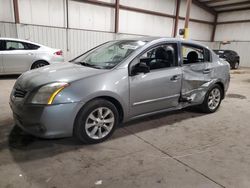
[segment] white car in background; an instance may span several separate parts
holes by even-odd
[[[0,75],[9,74],[19,74],[29,70],[32,69],[38,68],[43,66],[55,63],[64,62],[63,54],[62,50],[58,49],[55,49],[42,45],[25,40],[10,38],[0,38]]]

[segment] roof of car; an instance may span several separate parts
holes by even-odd
[[[16,41],[29,43],[41,46],[45,46],[37,43],[22,39],[14,38],[10,38],[0,37],[0,40],[7,40]]]
[[[207,46],[200,43],[196,41],[183,39],[181,38],[162,37],[154,37],[147,36],[143,37],[132,38],[124,39],[119,39],[122,40],[138,40],[150,42],[154,41],[158,41],[160,42],[166,41],[183,42],[187,42],[191,44],[203,46],[203,47],[208,48]],[[0,37],[0,40],[13,40],[22,42],[26,42],[37,45],[46,47],[46,46],[33,42],[27,40],[15,38],[8,38]]]
[[[230,50],[226,49],[228,50],[220,49],[221,50],[217,49],[213,49],[213,51],[218,52],[233,52],[238,53],[236,51]]]
[[[199,42],[192,40],[180,38],[163,37],[136,37],[138,38],[134,38],[122,39],[120,40],[138,40],[150,42],[155,41],[161,42],[162,40],[162,42],[166,41],[181,42],[186,42],[194,45],[198,45],[202,46],[206,48],[208,48],[207,46]]]

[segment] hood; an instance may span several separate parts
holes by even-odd
[[[28,71],[22,74],[17,80],[15,85],[27,91],[29,91],[36,87],[49,83],[56,82],[66,82],[68,83],[81,79],[94,75],[100,74],[109,71],[107,70],[101,69],[97,69],[84,66],[71,63],[57,63],[59,64],[55,64],[46,66],[33,70]]]

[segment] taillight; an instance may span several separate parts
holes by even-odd
[[[57,51],[53,54],[60,56],[64,55],[63,54],[63,51],[61,50],[59,51]]]

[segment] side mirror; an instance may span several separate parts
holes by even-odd
[[[132,68],[132,73],[131,71],[132,75],[136,75],[140,73],[146,73],[150,72],[150,70],[149,66],[146,65],[146,63],[141,62],[139,63]]]

